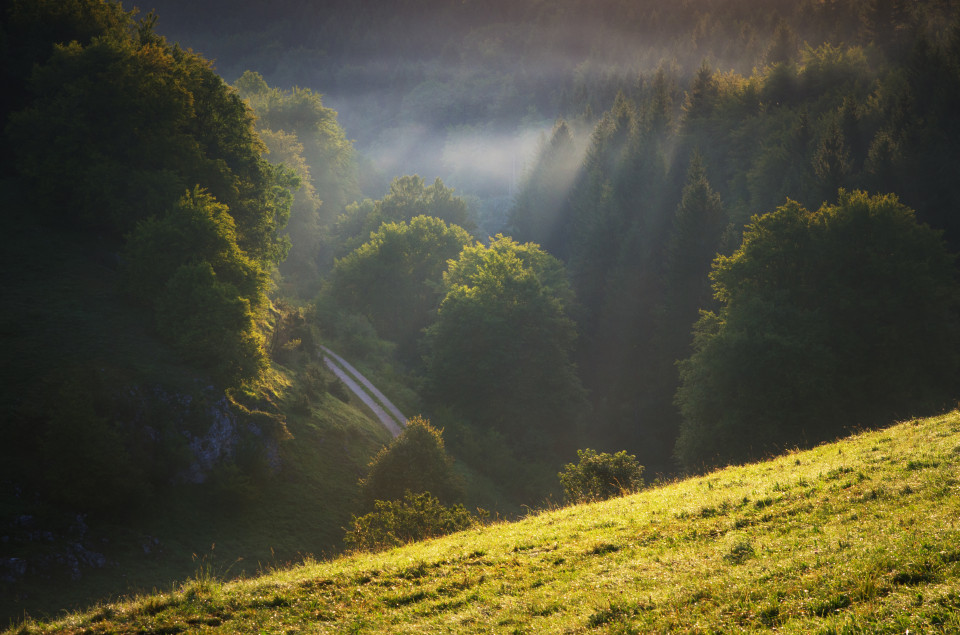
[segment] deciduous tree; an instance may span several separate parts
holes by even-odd
[[[441,284],[448,261],[455,259],[472,240],[467,231],[455,225],[448,225],[441,219],[428,216],[418,216],[408,221],[384,223],[365,243],[343,258],[337,260],[331,279],[330,292],[340,305],[367,317],[382,337],[398,343],[406,357],[416,354],[416,345],[421,330],[433,322],[443,294]]]
[[[344,214],[338,218],[335,231],[341,243],[341,253],[348,253],[366,241],[372,232],[376,231],[382,223],[408,221],[417,216],[423,215],[438,218],[451,225],[456,225],[472,232],[476,227],[470,216],[466,201],[454,194],[454,189],[445,187],[441,179],[437,178],[432,185],[427,186],[422,178],[416,175],[396,177],[391,184],[389,192],[381,200],[375,201],[368,200],[348,206]]]
[[[754,458],[772,450],[821,441],[858,426],[888,423],[899,417],[928,413],[954,403],[959,393],[960,293],[953,262],[937,232],[917,222],[912,211],[892,196],[840,191],[839,202],[812,213],[792,201],[773,212],[753,219],[745,231],[742,246],[731,256],[716,259],[711,277],[721,308],[717,313],[704,312],[697,325],[693,354],[680,365],[682,384],[676,396],[684,418],[676,455],[688,467]]]
[[[533,244],[519,245],[507,237],[497,236],[488,248],[480,244],[465,249],[444,277],[448,291],[439,309],[438,322],[428,329],[428,376],[434,398],[450,407],[473,423],[506,431],[517,439],[564,438],[580,415],[585,396],[570,356],[576,335],[575,325],[566,312],[573,298],[560,263]]]

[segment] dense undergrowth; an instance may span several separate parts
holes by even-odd
[[[960,506],[957,458],[960,453],[960,412],[911,421],[810,450],[649,488],[639,494],[592,504],[543,511],[516,523],[501,523],[376,554],[359,553],[327,562],[314,561],[259,577],[229,583],[203,569],[172,591],[100,606],[53,621],[24,623],[9,632],[286,632],[726,632],[772,630],[800,633],[956,632],[960,625]]]

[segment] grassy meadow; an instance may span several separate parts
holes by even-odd
[[[453,632],[703,632],[774,631],[792,633],[854,633],[957,632],[960,628],[960,472],[960,412],[908,422],[751,465],[728,468],[603,502],[538,512],[516,523],[501,523],[380,553],[365,553],[269,572],[261,577],[225,582],[203,569],[170,592],[106,604],[50,622],[27,622],[10,629],[12,633],[145,633],[212,632],[232,633]]]

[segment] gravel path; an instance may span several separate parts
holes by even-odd
[[[366,405],[370,408],[381,422],[391,433],[394,437],[398,436],[407,422],[406,417],[375,386],[358,371],[341,357],[325,347],[322,347],[324,364]]]

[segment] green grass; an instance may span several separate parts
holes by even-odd
[[[443,632],[600,632],[623,633],[672,632],[706,633],[774,630],[789,633],[870,633],[957,632],[960,628],[960,413],[910,422],[762,463],[729,468],[613,500],[543,512],[514,523],[502,523],[381,553],[362,553],[325,562],[314,561],[256,578],[227,582],[202,572],[168,592],[105,605],[52,622],[22,624],[10,632],[165,633],[205,631],[230,633],[377,632],[406,633]]]

